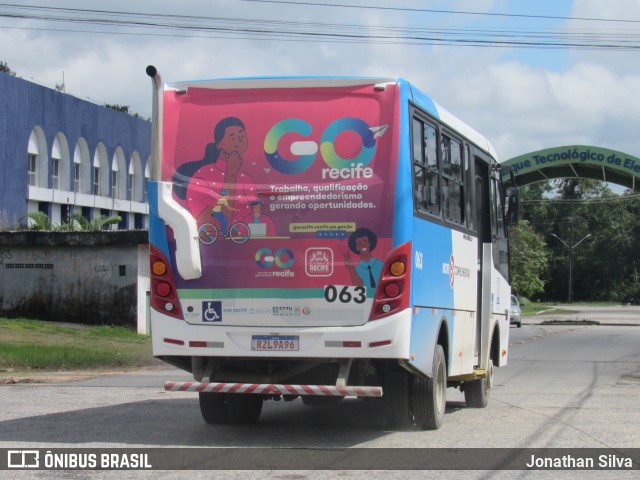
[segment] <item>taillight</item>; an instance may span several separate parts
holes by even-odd
[[[171,269],[168,260],[162,252],[151,244],[150,249],[151,293],[151,307],[155,310],[166,315],[174,317],[182,320],[183,318]]]
[[[377,288],[369,320],[376,320],[399,312],[409,307],[410,295],[410,280],[411,242],[407,242],[393,250],[387,258],[384,265],[379,284]]]

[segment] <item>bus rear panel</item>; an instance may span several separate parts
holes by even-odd
[[[447,379],[458,386],[487,385],[488,364],[506,364],[505,322],[499,298],[509,299],[508,283],[493,266],[491,237],[470,229],[467,221],[451,226],[444,220],[422,214],[416,204],[424,191],[416,150],[414,112],[418,108],[423,118],[438,126],[438,107],[415,96],[407,82],[384,79],[326,79],[223,80],[166,84],[160,90],[154,122],[158,132],[157,177],[149,184],[151,280],[151,317],[154,355],[195,375],[195,382],[168,383],[167,389],[198,391],[204,419],[213,424],[234,417],[240,423],[257,420],[263,399],[301,397],[310,405],[311,397],[386,396],[385,407],[390,420],[412,421],[426,428],[439,428]],[[437,401],[429,403],[411,400],[420,387],[425,387]],[[487,185],[495,161],[484,151],[484,166]],[[413,411],[411,405],[432,409],[426,417]],[[503,353],[490,359],[489,349]],[[495,340],[496,325],[503,330]]]

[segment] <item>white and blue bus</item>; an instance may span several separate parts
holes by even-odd
[[[147,68],[155,87],[152,167],[149,187],[151,280],[151,319],[154,356],[193,374],[193,382],[166,382],[166,390],[199,392],[201,412],[206,423],[249,423],[258,421],[265,399],[301,399],[307,405],[320,405],[351,397],[379,397],[391,426],[413,424],[425,429],[438,429],[444,417],[447,387],[461,388],[470,407],[485,407],[494,369],[507,363],[510,297],[507,224],[517,210],[517,189],[502,189],[501,170],[489,141],[404,80],[384,78],[247,78],[162,83],[155,67]]]

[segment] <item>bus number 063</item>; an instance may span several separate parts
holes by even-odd
[[[353,302],[360,305],[366,301],[366,288],[362,286],[338,286],[330,285],[325,287],[324,292],[324,298],[329,303],[333,303],[337,301],[341,303],[349,303]]]

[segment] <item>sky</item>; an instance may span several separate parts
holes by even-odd
[[[502,160],[540,149],[568,145],[595,145],[640,157],[640,0],[394,0],[181,0],[175,3],[164,0],[14,0],[6,4],[0,1],[0,57],[19,77],[52,88],[63,83],[66,93],[99,104],[124,104],[147,119],[151,113],[151,83],[145,72],[146,65],[155,64],[165,81],[246,76],[304,75],[402,77],[413,83],[443,106],[489,138]],[[553,48],[540,48],[541,41],[553,44]]]

